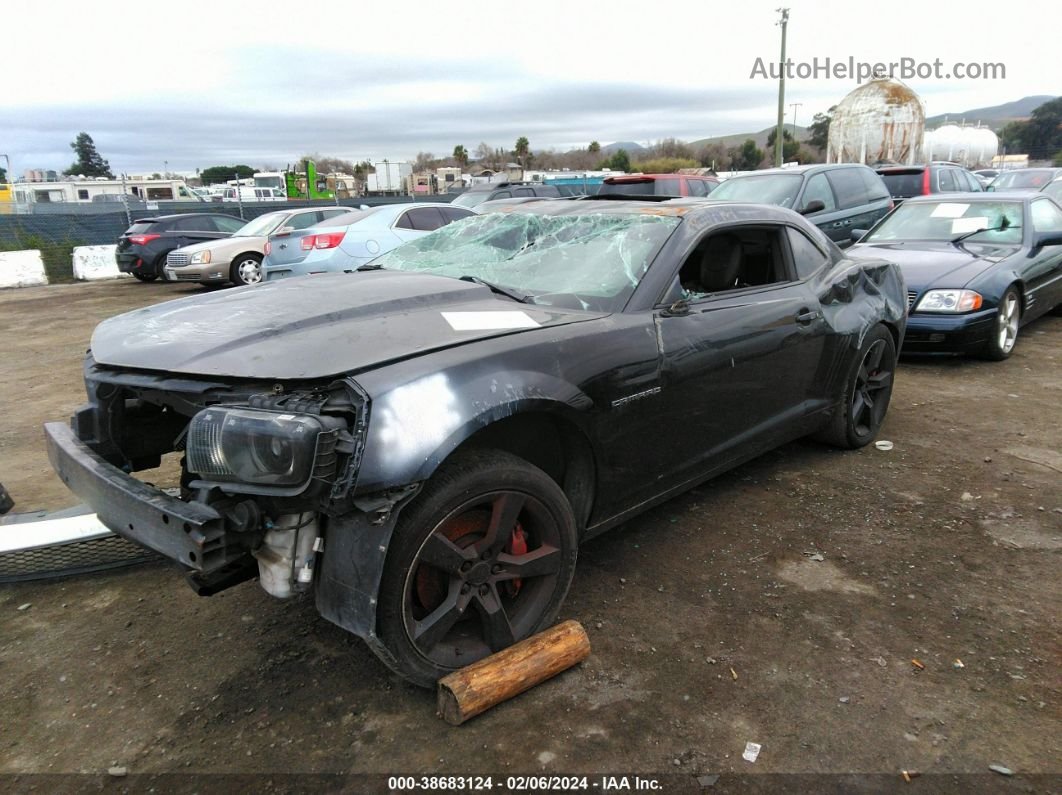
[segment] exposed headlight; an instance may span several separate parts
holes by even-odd
[[[211,250],[204,250],[193,253],[190,260],[190,264],[207,264],[211,262]]]
[[[950,289],[934,289],[926,292],[920,300],[915,310],[920,312],[957,313],[977,310],[982,307],[983,299],[979,293],[970,290]]]
[[[187,469],[208,481],[234,482],[269,487],[281,487],[287,491],[301,491],[313,477],[328,477],[334,472],[335,458],[333,451],[337,434],[336,427],[343,422],[337,418],[222,407],[211,407],[200,412],[191,419],[186,440]]]

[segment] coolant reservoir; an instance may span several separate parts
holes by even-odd
[[[285,599],[294,596],[296,592],[299,572],[307,567],[314,554],[314,543],[319,533],[317,517],[313,514],[294,514],[279,517],[274,526],[265,534],[262,545],[253,552],[259,563],[260,586],[268,593],[277,598]],[[302,588],[307,587],[304,581]]]

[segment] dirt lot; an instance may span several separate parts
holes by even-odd
[[[115,764],[134,774],[185,771],[244,773],[635,773],[666,775],[675,792],[705,773],[773,773],[883,773],[890,785],[903,786],[900,770],[971,775],[960,787],[1047,792],[1062,780],[1033,774],[1062,774],[1060,609],[1062,605],[1062,317],[1050,316],[1025,329],[1014,357],[1000,364],[965,361],[903,362],[883,435],[895,449],[842,453],[807,442],[786,446],[585,546],[563,616],[584,622],[594,651],[585,664],[456,730],[433,717],[433,695],[398,681],[357,641],[317,616],[310,600],[281,603],[250,582],[208,600],[194,596],[177,572],[160,565],[57,582],[0,587],[0,773],[102,773]],[[76,501],[51,473],[41,444],[41,422],[64,418],[82,401],[80,362],[93,326],[102,318],[199,288],[117,282],[0,292],[0,409],[0,478],[23,510],[64,507]],[[908,785],[914,791],[961,779],[927,776]],[[755,764],[741,759],[748,741],[763,744]],[[1014,770],[1014,779],[987,772],[993,762]],[[816,790],[828,779],[805,779]]]

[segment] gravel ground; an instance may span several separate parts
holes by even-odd
[[[318,617],[310,600],[277,602],[250,582],[208,599],[195,597],[178,572],[160,564],[79,579],[0,586],[0,774],[86,774],[70,780],[74,790],[107,784],[107,769],[130,774],[128,781],[168,781],[171,789],[289,787],[282,774],[591,774],[590,789],[605,788],[601,774],[642,774],[661,778],[665,791],[699,791],[698,775],[723,774],[714,791],[770,784],[824,790],[834,773],[880,774],[883,790],[904,786],[901,770],[920,772],[909,790],[1057,791],[1061,782],[1062,317],[1050,316],[1026,328],[1013,357],[1002,364],[966,360],[903,361],[882,437],[895,443],[891,451],[838,452],[809,442],[788,445],[589,542],[561,617],[579,619],[589,629],[593,655],[580,666],[457,729],[434,717],[434,697],[387,672],[360,642]],[[79,366],[93,326],[99,319],[199,289],[167,284],[116,282],[0,291],[0,478],[23,511],[71,506],[76,500],[51,473],[42,445],[41,423],[66,418],[83,399]],[[275,774],[267,787],[260,779],[137,779],[137,773]],[[385,779],[321,779],[321,786],[356,790],[387,789]],[[747,742],[763,746],[755,763],[742,759]],[[733,774],[806,774],[804,779]],[[1014,772],[1008,777],[988,770],[995,763]],[[33,775],[7,780],[34,787]]]

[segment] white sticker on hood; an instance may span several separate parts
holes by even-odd
[[[541,324],[523,311],[480,311],[478,312],[442,312],[441,314],[455,331],[497,330],[539,327]]]

